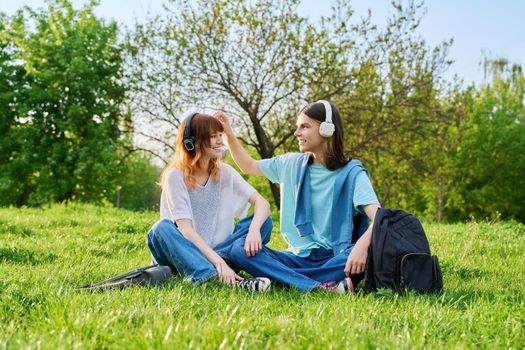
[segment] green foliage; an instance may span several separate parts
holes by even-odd
[[[48,2],[48,8],[37,13],[29,9],[21,11],[10,20],[7,28],[2,28],[3,51],[0,58],[2,66],[0,79],[14,81],[2,96],[0,102],[1,108],[9,110],[0,127],[7,137],[6,145],[2,144],[0,183],[1,204],[34,205],[56,201],[77,200],[99,202],[106,201],[115,186],[116,172],[122,152],[121,127],[123,120],[120,110],[125,90],[120,81],[121,71],[121,49],[117,43],[117,28],[115,23],[107,24],[93,15],[94,2],[79,11],[74,10],[67,0],[56,0]]]
[[[159,208],[160,196],[161,189],[158,184],[160,176],[161,170],[158,166],[152,164],[151,156],[142,152],[134,152],[124,161],[119,169],[121,175],[118,180],[119,188],[115,194],[115,206],[132,210],[150,210]]]
[[[465,219],[470,217],[481,218],[515,218],[525,223],[525,192],[521,189],[525,188],[525,79],[520,65],[511,65],[504,61],[488,61],[484,64],[494,67],[488,78],[493,78],[475,94],[470,112],[465,124],[465,130],[460,144],[453,154],[455,166],[457,170],[453,190],[457,191],[456,201],[453,205],[459,219]]]
[[[137,24],[127,35],[125,49],[117,42],[117,24],[104,22],[92,13],[97,1],[92,1],[80,10],[74,10],[69,0],[50,0],[47,7],[36,12],[26,7],[13,17],[0,16],[0,205],[30,205],[75,200],[103,203],[138,210],[154,207],[158,202],[158,171],[143,153],[130,154],[134,126],[140,138],[156,143],[157,147],[141,147],[164,161],[173,151],[174,137],[182,116],[189,108],[209,112],[221,109],[229,115],[240,138],[254,158],[265,158],[298,149],[293,135],[296,111],[306,101],[328,99],[339,107],[345,124],[346,144],[350,156],[360,159],[368,170],[382,206],[402,208],[437,222],[482,218],[514,218],[525,223],[525,187],[524,78],[521,66],[502,60],[485,60],[485,85],[464,87],[443,81],[443,73],[450,64],[446,57],[452,39],[430,48],[417,33],[424,11],[422,2],[393,3],[389,20],[383,28],[372,23],[371,16],[356,20],[349,1],[337,1],[331,14],[315,24],[297,13],[298,0],[261,0],[169,1],[166,13]],[[277,207],[279,202],[279,189],[262,178],[250,177],[248,181]]]
[[[437,197],[429,194],[436,189],[445,170],[441,152],[443,135],[457,117],[456,109],[444,107],[448,91],[441,74],[450,64],[446,57],[451,41],[446,41],[432,48],[416,33],[422,17],[422,5],[411,1],[405,6],[394,4],[392,14],[384,28],[380,29],[367,17],[352,25],[347,25],[352,19],[351,4],[340,1],[332,17],[326,18],[323,24],[327,32],[332,34],[331,40],[341,43],[333,69],[330,74],[323,77],[323,83],[309,86],[309,101],[321,98],[330,99],[340,110],[345,129],[346,147],[351,157],[361,160],[369,171],[374,187],[383,206],[403,208],[417,213],[437,217]]]
[[[525,265],[525,225],[515,222],[492,222],[436,225],[424,222],[433,252],[440,257],[444,275],[445,291],[440,295],[396,294],[386,290],[374,295],[335,295],[324,292],[305,293],[276,285],[266,294],[254,294],[210,282],[195,287],[177,277],[159,287],[147,288],[138,287],[90,294],[76,288],[149,264],[150,257],[143,237],[157,216],[154,212],[136,213],[115,209],[72,204],[53,206],[49,209],[0,209],[0,253],[18,251],[18,258],[0,260],[0,348],[200,348],[204,349],[231,348],[311,349],[332,348],[430,348],[519,348],[523,347],[525,314],[525,273],[521,267]],[[281,238],[275,230],[270,244],[274,247],[284,248]],[[26,229],[33,231],[30,236],[19,234]]]
[[[0,206],[11,203],[22,204],[17,201],[20,193],[26,193],[31,190],[32,184],[26,180],[28,176],[30,161],[27,156],[16,159],[12,156],[21,150],[28,152],[30,148],[25,141],[28,133],[28,128],[18,123],[17,113],[20,108],[20,100],[23,94],[25,70],[22,66],[14,64],[15,56],[18,52],[17,48],[13,46],[7,29],[8,19],[0,12],[0,132],[1,136],[0,141]],[[12,142],[17,138],[19,142]]]

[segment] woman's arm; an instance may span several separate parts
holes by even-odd
[[[254,256],[262,250],[262,241],[260,231],[262,225],[266,220],[270,213],[270,205],[260,194],[256,192],[250,197],[249,201],[254,207],[254,213],[252,221],[250,225],[248,233],[246,239],[244,248],[248,256]]]
[[[217,270],[220,281],[227,284],[234,284],[238,280],[242,280],[242,278],[235,273],[226,263],[202,238],[195,230],[190,219],[180,219],[175,222],[178,228],[186,239],[190,240],[203,254]]]
[[[231,154],[235,162],[242,172],[251,175],[264,175],[259,168],[258,161],[252,158],[246,150],[242,146],[239,142],[234,134],[229,122],[228,118],[221,112],[214,113],[215,118],[220,121],[223,126],[224,130],[224,134],[226,135]]]
[[[364,272],[365,267],[368,254],[368,249],[371,241],[371,237],[374,224],[373,220],[377,211],[381,207],[377,204],[370,204],[363,207],[366,214],[372,222],[372,223],[361,237],[357,241],[348,257],[345,267],[344,271],[347,276],[359,274]]]

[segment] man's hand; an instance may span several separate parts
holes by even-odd
[[[230,124],[228,119],[223,112],[217,112],[213,114],[213,117],[217,119],[222,125],[226,136],[230,136],[233,135],[233,131]]]
[[[372,235],[373,227],[372,223],[367,229],[363,235],[359,238],[349,255],[345,266],[344,271],[347,276],[359,274],[364,272],[368,255],[368,249],[370,245]],[[380,207],[380,204],[370,204],[363,207],[366,214],[373,223],[376,214]]]
[[[368,254],[369,240],[364,239],[359,239],[356,243],[348,257],[345,267],[344,271],[347,276],[360,274],[364,272],[367,258]],[[365,238],[364,236],[360,238]]]

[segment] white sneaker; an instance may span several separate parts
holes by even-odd
[[[329,281],[321,284],[318,288],[329,291],[330,292],[338,294],[342,294],[351,293],[354,291],[354,287],[351,278],[347,277],[342,280],[338,282],[333,281]]]
[[[236,286],[242,289],[243,289],[254,292],[265,292],[269,290],[270,290],[271,283],[270,279],[263,277],[255,277],[257,278],[253,278],[245,279],[242,281],[237,282]]]
[[[351,293],[355,291],[355,289],[352,280],[350,279],[352,278],[346,277],[337,284],[338,293],[343,294],[347,293]]]

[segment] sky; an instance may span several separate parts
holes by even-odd
[[[447,56],[455,62],[444,75],[450,81],[456,73],[466,84],[472,83],[481,84],[483,75],[480,63],[485,55],[490,58],[505,58],[514,63],[525,65],[525,25],[522,21],[525,17],[525,0],[425,0],[426,13],[418,32],[432,48],[445,40],[453,38],[454,42]],[[135,20],[143,21],[149,13],[161,13],[164,0],[100,0],[100,4],[95,11],[97,15],[107,19],[112,19],[127,26],[132,26]],[[356,17],[366,16],[367,10],[371,9],[373,22],[382,26],[392,11],[390,0],[351,0]],[[302,0],[299,10],[300,14],[316,21],[322,15],[328,15],[333,0]],[[45,0],[0,0],[0,11],[12,16],[16,10],[25,5],[36,8],[45,6]],[[81,7],[87,0],[72,0],[76,8]]]

